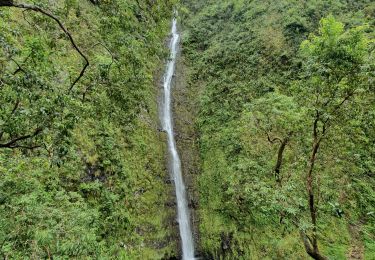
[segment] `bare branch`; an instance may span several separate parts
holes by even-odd
[[[6,148],[15,149],[21,149],[19,148],[24,149],[33,150],[43,147],[40,145],[29,146],[23,145],[17,145],[9,147]]]
[[[106,50],[111,56],[112,61],[111,62],[109,65],[109,69],[107,70],[110,70],[110,66],[111,67],[113,63],[116,63],[116,60],[113,54],[105,44],[98,42],[100,43],[97,43],[92,46],[93,48],[99,45],[106,49]]]
[[[22,14],[25,21],[31,26],[33,26],[37,28],[38,27],[34,24],[33,24],[26,18],[25,13],[25,12],[29,10],[26,9],[22,11]]]
[[[38,128],[31,134],[30,134],[18,137],[13,139],[6,143],[0,144],[0,148],[11,148],[28,147],[26,146],[25,146],[17,144],[20,140],[21,141],[33,138],[34,137],[41,133],[43,129],[42,128]]]
[[[70,87],[69,92],[71,91],[77,82],[81,79],[89,65],[89,61],[88,59],[83,53],[77,45],[74,40],[72,36],[62,23],[57,17],[41,8],[37,6],[20,3],[19,4],[15,3],[14,4],[12,0],[0,0],[0,7],[3,6],[7,6],[24,9],[30,10],[41,13],[49,17],[55,21],[63,31],[69,39],[73,47],[85,61],[85,64],[82,69],[79,75],[74,81]]]
[[[336,105],[333,111],[333,113],[337,112],[345,102],[349,100],[355,93],[355,91],[351,92],[349,92],[338,105]],[[328,121],[328,120],[329,119],[325,120]]]
[[[271,138],[269,134],[265,129],[264,131],[267,136],[268,141],[273,144],[274,142],[279,141],[280,143],[284,142],[280,139],[282,138],[277,137],[273,138]]]
[[[313,135],[314,139],[316,139],[318,135],[318,123],[320,119],[320,114],[318,110],[316,110],[316,114],[315,119],[313,125]]]
[[[18,99],[15,104],[12,110],[11,115],[13,115],[15,113],[19,106],[20,102],[20,100]]]
[[[285,138],[282,141],[278,150],[278,154],[276,164],[274,170],[277,183],[281,186],[282,182],[281,184],[283,178],[282,178],[280,173],[283,161],[283,154],[285,150],[285,149],[288,144],[293,133],[294,132],[289,132]]]
[[[117,62],[114,55],[113,54],[110,50],[104,43],[98,42],[91,47],[94,48],[99,45],[103,47],[111,56],[111,62],[108,67],[107,71],[108,75],[110,71],[113,64],[113,63],[117,63]],[[85,90],[82,95],[82,100],[85,101],[86,99],[86,94],[91,90],[92,86],[93,85],[89,85]]]
[[[335,106],[332,112],[332,114],[336,113],[346,101],[348,101],[353,95],[354,97],[355,91],[352,92],[348,93],[339,104]],[[331,117],[330,119],[329,117],[323,121],[322,131],[322,135],[320,139],[319,138],[319,142],[323,137],[327,131],[330,125],[329,125]]]
[[[15,75],[19,72],[22,72],[26,74],[26,72],[16,60],[12,58],[9,59],[14,62],[18,67],[13,73],[13,75]]]

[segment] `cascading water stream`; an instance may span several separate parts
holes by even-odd
[[[166,71],[164,77],[164,97],[162,118],[164,130],[165,130],[168,136],[168,147],[170,155],[171,171],[175,186],[177,203],[177,208],[179,228],[182,246],[183,260],[189,260],[194,259],[194,245],[191,227],[190,226],[190,217],[186,192],[181,170],[181,164],[178,152],[177,151],[176,142],[174,136],[174,132],[172,120],[171,101],[171,93],[172,79],[175,72],[175,68],[179,39],[179,35],[177,29],[177,22],[174,17],[172,24],[172,36],[169,47],[171,54],[170,58],[166,67]]]

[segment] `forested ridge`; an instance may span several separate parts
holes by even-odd
[[[201,167],[200,173],[195,177],[198,193],[199,239],[198,243],[203,256],[209,259],[305,259],[309,256],[315,259],[374,259],[375,193],[374,171],[375,161],[374,128],[375,116],[374,89],[374,1],[322,1],[245,1],[186,1],[183,41],[183,52],[189,71],[188,85],[200,93],[196,100],[199,104],[196,126],[198,132]]]
[[[178,212],[167,144],[167,134],[160,121],[163,78],[166,63],[172,61],[168,48],[172,47],[171,39],[181,36],[175,71],[169,71],[173,89],[173,123],[177,127],[168,134],[175,138],[186,184],[196,259],[375,259],[375,59],[375,3],[371,0],[261,0],[0,0],[0,258],[8,259],[181,259],[182,250],[178,232]],[[179,31],[170,36],[172,16],[177,17]]]

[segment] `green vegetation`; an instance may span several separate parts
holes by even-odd
[[[0,69],[0,257],[6,259],[156,259],[176,255],[177,244],[169,238],[174,235],[169,221],[174,217],[174,210],[164,206],[170,201],[171,188],[165,184],[168,174],[165,168],[165,139],[158,130],[158,125],[156,71],[162,68],[166,54],[164,42],[168,34],[171,15],[175,1],[125,1],[121,0],[85,1],[72,0],[46,1],[25,1],[22,6],[19,1],[0,1]],[[83,72],[86,63],[84,56],[89,60],[89,66]],[[50,15],[62,22],[61,26]],[[10,2],[17,7],[9,7]],[[65,27],[72,38],[64,31]]]
[[[196,177],[199,191],[200,253],[208,259],[306,259],[309,255],[316,259],[374,259],[375,235],[375,180],[375,142],[374,35],[374,1],[353,1],[347,0],[315,1],[195,1],[185,0],[183,50],[190,71],[189,82],[192,89],[200,88],[204,93],[196,97],[199,101],[199,113],[196,123],[198,130],[202,165],[200,174]]]
[[[262,0],[184,0],[179,9],[182,34],[182,57],[177,64],[175,103],[177,139],[189,193],[194,223],[198,225],[197,252],[206,259],[375,259],[375,52],[375,2],[370,0]],[[173,193],[166,165],[165,134],[159,130],[157,102],[161,75],[168,52],[166,45],[173,9],[179,0],[37,0],[0,0],[0,257],[6,259],[172,259],[179,255]]]

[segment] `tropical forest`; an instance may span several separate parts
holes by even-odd
[[[375,260],[375,2],[370,0],[64,0],[0,0],[0,258],[6,260],[66,260],[285,260]]]

